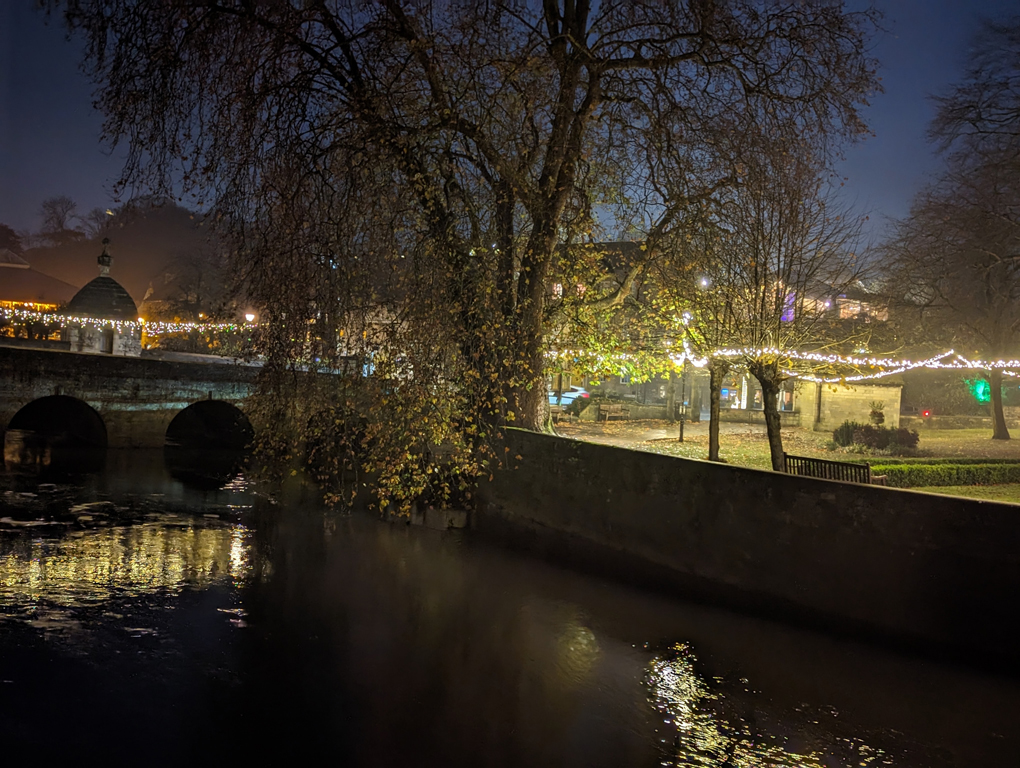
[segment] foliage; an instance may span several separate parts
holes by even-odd
[[[877,427],[870,425],[862,425],[853,431],[853,443],[860,445],[873,450],[883,450],[889,447],[891,440],[890,430],[883,427]]]
[[[943,486],[988,485],[1007,483],[1020,483],[1020,464],[1012,463],[998,463],[972,464],[953,463],[949,464],[886,464],[872,466],[872,473],[887,476],[887,486],[906,488],[921,486]]]
[[[869,405],[870,410],[869,419],[874,426],[881,426],[885,422],[884,408],[885,406],[883,401],[872,401]]]
[[[915,430],[910,430],[904,426],[891,430],[890,443],[895,446],[908,449],[913,449],[917,447],[920,439],[919,433]]]
[[[846,421],[833,431],[833,441],[838,447],[847,448],[853,446],[859,446],[871,450],[902,449],[912,450],[917,447],[920,437],[917,432],[903,427],[894,429],[871,424],[865,425],[850,421]]]
[[[129,144],[124,182],[170,194],[182,189],[210,208],[234,238],[237,270],[247,276],[260,318],[268,322],[260,398],[298,433],[306,428],[298,412],[330,403],[329,392],[313,392],[317,403],[302,403],[301,372],[332,371],[350,356],[372,361],[376,383],[358,383],[357,405],[370,417],[368,445],[382,503],[397,497],[403,506],[438,473],[428,446],[450,445],[454,462],[468,475],[481,469],[481,446],[502,423],[542,429],[547,407],[544,384],[548,349],[606,340],[596,351],[649,345],[616,321],[667,238],[689,223],[685,213],[737,184],[741,167],[757,152],[741,136],[776,137],[785,152],[840,143],[865,131],[857,109],[878,83],[866,50],[875,15],[820,0],[780,6],[748,0],[724,3],[636,2],[620,3],[422,3],[356,0],[289,3],[103,0],[50,0],[87,39],[87,67],[98,83],[107,137]],[[608,265],[589,246],[605,238],[609,224],[643,246],[624,264]]]
[[[582,398],[578,397],[571,401],[564,410],[568,414],[574,416],[580,416],[581,412],[585,410],[590,404],[590,398]]]
[[[863,426],[859,423],[847,420],[834,430],[833,435],[833,440],[837,446],[844,447],[850,446],[854,441],[855,432]]]
[[[930,410],[933,414],[970,415],[984,415],[988,411],[972,396],[963,378],[956,372],[917,371],[905,376],[901,403],[912,406],[918,410],[925,409]]]

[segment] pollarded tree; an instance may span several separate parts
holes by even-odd
[[[471,442],[502,421],[538,428],[542,420],[550,269],[562,243],[594,231],[597,206],[635,203],[629,188],[642,186],[665,135],[681,137],[690,157],[711,158],[729,129],[767,117],[779,135],[825,135],[835,142],[862,132],[857,107],[875,84],[874,68],[864,53],[874,14],[849,12],[827,0],[778,5],[754,0],[607,3],[506,0],[482,4],[353,0],[259,3],[236,0],[170,0],[157,4],[120,0],[51,0],[88,39],[88,64],[99,85],[107,136],[130,143],[125,179],[168,192],[181,183],[219,211],[238,236],[240,265],[271,329],[266,336],[270,372],[301,356],[333,367],[355,336],[414,375],[395,376],[386,398],[400,398],[406,389],[413,424],[445,418],[448,430],[421,436],[430,440],[476,430]],[[653,243],[671,227],[671,209],[691,201],[649,197],[656,210],[646,229]],[[446,402],[461,402],[466,413],[434,412],[438,384]],[[692,185],[695,197],[710,193],[716,183]],[[720,163],[718,183],[731,172]],[[407,429],[403,419],[387,435]]]

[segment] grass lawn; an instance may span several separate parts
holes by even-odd
[[[720,458],[727,463],[759,469],[772,469],[767,436],[762,433],[725,434],[720,436]],[[824,448],[830,435],[797,429],[783,431],[784,446],[786,453],[839,460],[865,460],[864,456],[848,456],[838,455]],[[634,448],[683,458],[706,459],[708,452],[708,438],[704,435],[687,436],[682,444],[672,438],[651,440],[635,444]]]
[[[666,432],[675,433],[675,426],[660,422],[617,422],[610,425],[576,423],[563,430],[570,436],[579,439],[625,446],[636,449],[684,458],[706,459],[708,450],[708,438],[703,425],[679,443],[674,437],[661,437]],[[1020,459],[1020,434],[1008,441],[992,441],[990,429],[925,430],[920,430],[919,453],[929,458]],[[833,451],[826,446],[831,440],[831,432],[813,432],[804,428],[783,429],[784,449],[791,454],[840,461],[865,461],[873,465],[911,460],[879,454]],[[720,455],[723,460],[734,465],[763,469],[771,469],[767,438],[762,428],[748,427],[745,431],[724,431],[720,436]],[[954,486],[917,488],[913,490],[1016,503],[1020,503],[1020,483],[989,486]]]
[[[959,496],[1017,504],[1020,504],[1020,484],[1003,484],[999,485],[975,486],[943,486],[910,488],[905,490],[919,491]]]
[[[1020,458],[1020,434],[1015,434],[1011,440],[1005,441],[991,440],[991,429],[973,429],[939,430],[924,429],[918,430],[920,435],[919,450],[934,457],[965,457],[994,459],[999,458]]]

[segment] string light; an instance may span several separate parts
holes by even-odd
[[[711,359],[756,359],[772,357],[822,364],[834,367],[842,366],[854,369],[871,368],[871,372],[829,377],[813,375],[784,368],[781,373],[789,378],[818,383],[835,383],[874,380],[921,368],[932,370],[985,371],[998,370],[1009,376],[1020,376],[1020,360],[971,360],[951,350],[920,361],[838,355],[780,349],[775,347],[753,348],[726,348],[713,351],[702,357],[695,355],[684,341],[682,351],[667,352],[668,359],[678,368],[689,362],[697,368],[704,368]],[[576,349],[561,349],[548,352],[547,358],[592,362],[604,369],[619,368],[628,361],[638,360],[640,356],[628,353],[602,354]]]
[[[730,360],[772,358],[854,369],[873,369],[869,372],[840,376],[817,376],[784,368],[782,373],[788,377],[818,383],[835,383],[874,380],[916,369],[974,371],[1000,371],[1011,377],[1020,376],[1020,359],[973,360],[951,350],[920,361],[796,351],[770,347],[721,348],[700,356],[694,353],[685,338],[679,350],[666,350],[666,356],[673,365],[681,367],[688,362],[698,368],[704,368],[713,358]],[[143,330],[149,336],[182,333],[231,333],[251,330],[260,326],[254,322],[208,322],[120,320],[0,307],[0,318],[15,323],[35,323],[63,328],[73,325],[113,328],[119,333]],[[604,369],[613,368],[620,370],[629,362],[641,359],[639,355],[628,353],[605,354],[587,350],[566,348],[547,351],[546,358],[588,363]]]
[[[119,333],[144,330],[147,335],[152,336],[168,334],[197,332],[201,333],[246,331],[258,327],[258,323],[246,322],[226,322],[222,323],[173,321],[173,322],[134,320],[122,320],[60,314],[53,312],[45,313],[22,309],[12,309],[0,307],[0,318],[17,323],[35,323],[63,328],[74,325],[90,326],[100,328],[113,328]]]

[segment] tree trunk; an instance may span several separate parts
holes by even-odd
[[[730,368],[730,363],[720,360],[712,360],[709,365],[710,377],[710,413],[709,436],[709,449],[708,460],[713,461],[719,461],[719,435],[721,390],[724,379]]]
[[[670,369],[666,395],[667,420],[671,423],[675,422],[676,389],[675,380],[675,372]]]
[[[763,407],[771,457],[772,469],[778,472],[785,471],[784,453],[781,432],[781,420],[778,408],[778,396],[781,385],[777,364],[755,362],[748,366],[748,370],[758,381],[762,389]]]
[[[991,413],[993,421],[993,440],[1009,440],[1010,436],[1005,419],[1002,398],[1002,370],[992,369],[987,376],[990,385],[991,405]]]

